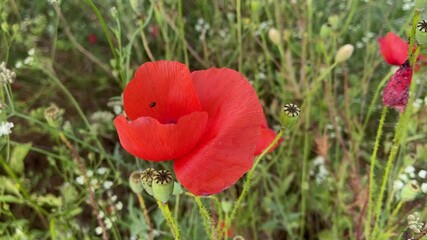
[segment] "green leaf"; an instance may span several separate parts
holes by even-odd
[[[19,192],[19,188],[18,188],[17,184],[16,184],[10,179],[4,176],[0,176],[0,189],[3,189],[5,192],[13,194],[17,196],[21,196]]]
[[[15,146],[12,152],[10,161],[10,165],[16,174],[22,174],[24,171],[24,160],[31,148],[32,144],[31,143],[27,143],[25,144],[20,144]]]

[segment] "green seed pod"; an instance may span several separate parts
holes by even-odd
[[[152,185],[153,194],[154,198],[164,203],[167,203],[168,199],[169,199],[173,192],[174,183],[172,173],[168,170],[160,170],[155,173],[153,180]]]
[[[58,108],[59,107],[55,104],[53,103],[48,107],[46,108],[44,112],[44,116],[50,126],[56,128],[60,126],[62,122],[62,118],[63,110]]]
[[[152,184],[155,173],[156,175],[156,170],[153,168],[148,168],[143,171],[142,171],[141,175],[142,185],[145,190],[148,194],[153,195]]]
[[[409,182],[402,188],[400,196],[401,196],[401,201],[406,202],[414,200],[420,192],[420,188],[417,182],[416,181],[413,181]]]
[[[300,110],[297,105],[290,103],[289,103],[284,106],[282,111],[281,114],[281,121],[282,127],[286,128],[290,128],[291,127],[297,122],[299,114],[300,114]]]
[[[131,190],[135,193],[141,193],[143,190],[142,182],[141,177],[142,171],[135,171],[133,172],[132,172],[129,178],[129,182]]]
[[[427,44],[427,20],[422,20],[417,23],[417,28],[415,36],[415,40],[416,39],[418,43],[423,45]]]
[[[328,39],[331,35],[332,31],[331,26],[330,24],[324,24],[321,26],[320,33],[320,37],[323,39]]]
[[[338,29],[338,28],[340,21],[339,17],[337,15],[333,15],[328,17],[328,22],[331,26],[331,28],[335,30]]]

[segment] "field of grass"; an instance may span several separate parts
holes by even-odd
[[[0,64],[0,125],[0,239],[234,239],[239,240],[290,239],[355,239],[427,239],[427,140],[426,41],[422,39],[424,28],[415,26],[427,18],[427,1],[395,0],[213,0],[50,0],[46,1],[0,0]],[[231,187],[217,194],[198,197],[183,189],[182,193],[172,195],[167,204],[159,203],[145,191],[136,194],[130,189],[129,178],[132,172],[149,168],[174,170],[172,161],[156,162],[142,160],[128,153],[120,143],[114,123],[115,117],[123,113],[122,93],[140,65],[156,60],[174,60],[186,64],[191,71],[219,67],[231,68],[245,76],[256,91],[270,128],[283,134],[283,140],[275,150],[265,155],[250,171]],[[388,64],[381,53],[378,39],[392,31],[416,50],[409,56],[412,67],[419,52],[418,63],[413,73],[408,103],[403,112],[382,105],[382,92],[386,83],[399,67]],[[289,103],[297,104],[301,111],[297,123],[283,130],[281,118],[283,106]],[[388,51],[399,50],[397,44]]]

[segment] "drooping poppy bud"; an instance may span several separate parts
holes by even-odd
[[[411,82],[412,76],[412,69],[408,59],[392,76],[388,82],[387,82],[386,86],[383,91],[383,105],[394,108],[402,112],[403,112],[407,104],[409,96],[409,87]]]
[[[164,203],[166,203],[172,194],[173,192],[174,183],[173,179],[172,174],[169,170],[158,170],[154,175],[152,186],[153,194],[154,198]]]
[[[282,127],[287,128],[292,127],[297,121],[298,117],[300,113],[300,110],[297,105],[291,103],[287,103],[283,108],[283,109],[281,113],[281,121]]]
[[[280,44],[280,33],[277,29],[273,28],[271,28],[270,30],[269,28],[268,35],[269,39],[275,44],[277,45]]]
[[[148,194],[153,195],[152,184],[155,173],[156,175],[156,170],[152,168],[148,168],[143,171],[142,171],[141,175],[142,185],[145,190]]]
[[[335,62],[338,63],[344,62],[348,60],[351,56],[353,53],[354,49],[353,45],[349,44],[345,44],[339,49],[338,50],[335,56]]]

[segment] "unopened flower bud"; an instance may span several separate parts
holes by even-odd
[[[129,178],[129,182],[131,190],[135,193],[141,193],[143,189],[141,177],[142,171],[136,171],[132,172]]]
[[[328,22],[331,26],[331,28],[335,30],[338,29],[339,24],[340,20],[338,16],[337,15],[333,15],[328,17]]]
[[[347,45],[343,45],[337,52],[335,56],[335,61],[336,63],[340,63],[345,61],[349,59],[351,56],[354,50],[354,49],[353,45],[349,44],[345,44]]]
[[[324,24],[321,26],[320,33],[320,37],[323,39],[329,38],[332,32],[331,27],[331,25],[329,24]]]
[[[420,188],[417,182],[415,181],[411,181],[404,186],[401,191],[401,201],[405,202],[414,200],[420,192]]]
[[[281,121],[282,127],[286,128],[290,128],[291,127],[297,122],[299,114],[300,114],[300,110],[297,105],[291,103],[287,103],[283,108],[281,114]]]
[[[277,29],[273,28],[271,28],[270,30],[269,28],[268,35],[269,39],[275,44],[277,45],[280,44],[280,33]]]
[[[167,203],[168,199],[169,199],[173,192],[174,183],[172,173],[168,170],[158,170],[154,175],[152,186],[153,194],[154,198],[164,203]]]
[[[148,168],[143,171],[142,171],[141,175],[142,185],[145,190],[148,194],[153,195],[152,184],[154,176],[156,172],[156,170],[152,168]]]

